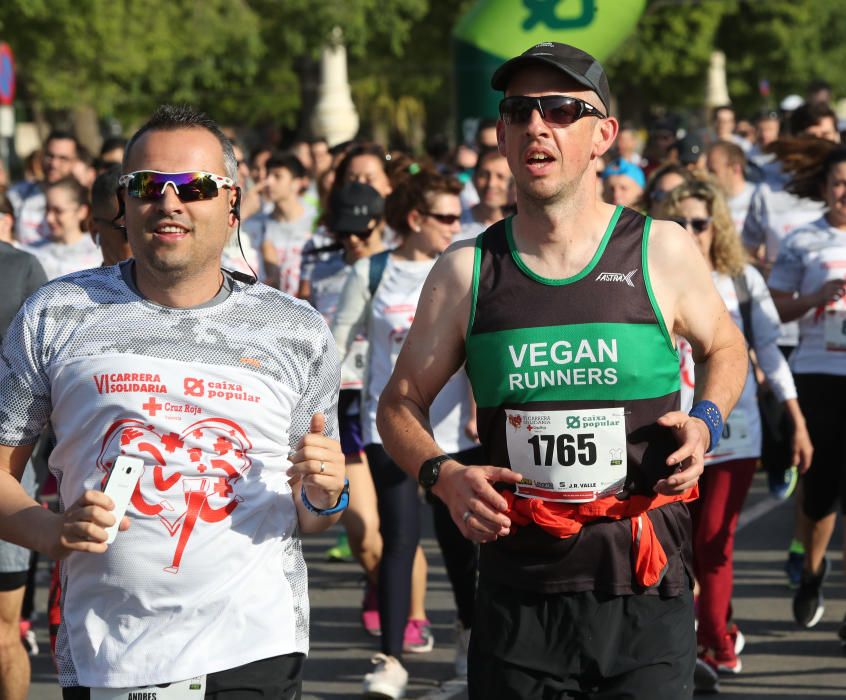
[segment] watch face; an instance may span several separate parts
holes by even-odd
[[[421,468],[418,480],[421,486],[427,489],[431,489],[437,481],[439,474],[441,465],[446,458],[437,457],[425,462]]]

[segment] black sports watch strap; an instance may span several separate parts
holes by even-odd
[[[445,454],[443,454],[426,460],[421,466],[418,476],[418,482],[424,489],[429,490],[435,485],[439,477],[441,464],[453,458]]]

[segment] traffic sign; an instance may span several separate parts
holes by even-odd
[[[13,54],[10,46],[3,41],[0,45],[0,105],[12,105],[15,95],[15,74]]]

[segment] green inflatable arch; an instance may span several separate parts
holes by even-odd
[[[491,74],[502,62],[543,41],[555,41],[572,44],[590,53],[601,61],[609,57],[634,28],[646,5],[646,0],[479,0],[458,23],[453,31],[455,84],[458,124],[462,132],[467,121],[485,117],[496,117],[500,95],[489,88]]]

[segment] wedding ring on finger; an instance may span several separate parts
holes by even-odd
[[[320,465],[319,472],[320,474],[324,474],[325,470],[325,462],[321,460]]]
[[[472,511],[468,510],[467,510],[463,513],[462,520],[465,524],[469,518],[472,514]]]

